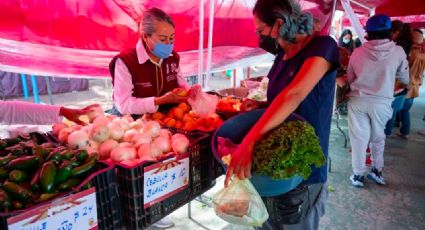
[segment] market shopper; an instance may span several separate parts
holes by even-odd
[[[254,143],[269,131],[281,124],[291,113],[295,112],[302,116],[314,127],[324,153],[327,158],[335,85],[336,70],[339,65],[339,56],[337,44],[334,39],[328,36],[312,36],[312,18],[310,14],[301,13],[299,4],[294,1],[288,0],[277,1],[271,0],[257,0],[253,10],[254,23],[259,36],[269,36],[274,39],[283,50],[278,54],[268,75],[269,83],[267,94],[269,106],[259,120],[249,132],[232,156],[227,172],[225,183],[226,186],[233,175],[243,179],[250,177],[252,154]],[[272,197],[263,197],[270,216],[269,220],[259,229],[318,229],[320,216],[323,216],[327,192],[324,184],[327,180],[327,164],[320,168],[312,168],[312,175],[292,191],[299,191],[302,190],[305,198],[294,206],[285,206],[285,200],[281,201],[283,195],[293,194],[292,192]],[[294,224],[287,224],[291,216],[283,214],[269,206],[273,203],[275,207],[287,208],[288,213],[297,213],[301,207],[300,203],[306,204],[309,211],[298,219],[290,221]]]
[[[96,104],[88,106],[82,109],[73,109],[61,106],[49,105],[37,104],[28,102],[18,101],[0,101],[0,124],[5,124],[9,125],[16,124],[39,125],[50,125],[54,123],[62,122],[63,117],[78,124],[84,125],[85,124],[79,117],[83,115],[87,115],[95,107],[100,106]]]
[[[404,84],[409,83],[408,70],[408,65],[405,53],[401,47],[394,44],[390,39],[391,22],[389,17],[385,15],[380,14],[372,17],[366,22],[367,42],[355,50],[351,56],[347,72],[347,80],[351,90],[349,94],[348,113],[349,133],[352,150],[352,160],[353,174],[350,178],[353,186],[360,187],[364,187],[364,175],[366,172],[366,164],[365,166],[366,155],[365,150],[370,142],[372,157],[372,168],[367,177],[379,184],[386,184],[382,174],[382,170],[384,166],[384,155],[385,139],[384,128],[386,123],[391,117],[393,113],[391,106],[393,99],[394,86],[396,77]]]
[[[339,38],[339,40],[338,45],[343,48],[351,55],[355,48],[355,44],[353,39],[353,35],[350,29],[344,29]]]
[[[425,65],[425,50],[423,44],[423,34],[421,30],[417,29],[412,31],[413,39],[412,38],[413,44],[409,56],[409,70],[410,82],[407,88],[407,92],[404,103],[402,109],[398,113],[400,120],[400,129],[398,135],[402,138],[407,140],[410,133],[410,110],[413,104],[415,98],[419,96],[419,89],[422,84],[424,75]]]
[[[157,8],[151,8],[143,13],[139,25],[139,29],[140,38],[135,48],[122,51],[120,54],[113,58],[110,64],[110,72],[112,76],[113,88],[113,96],[114,108],[110,112],[116,115],[134,114],[137,115],[156,112],[160,105],[178,103],[186,100],[185,95],[172,90],[178,88],[182,88],[187,90],[191,87],[187,83],[182,74],[179,67],[180,56],[173,50],[175,29],[174,23],[169,15]]]

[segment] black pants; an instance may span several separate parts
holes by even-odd
[[[261,229],[274,230],[280,230],[285,229],[284,225],[292,225],[297,224],[304,220],[308,215],[315,205],[321,194],[323,187],[323,183],[306,186],[302,185],[287,193],[283,194],[279,196],[269,197],[262,197],[265,204],[267,208],[269,215],[269,221],[266,222]]]

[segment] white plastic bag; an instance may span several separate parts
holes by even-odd
[[[202,91],[200,86],[196,86],[191,88],[188,100],[188,102],[191,106],[193,110],[199,117],[204,118],[209,116],[215,113],[218,100],[217,96],[208,94]]]
[[[267,210],[260,196],[248,179],[241,180],[234,178],[227,188],[224,188],[214,195],[213,199],[214,209],[217,216],[230,223],[246,226],[261,227],[263,224],[269,217]]]

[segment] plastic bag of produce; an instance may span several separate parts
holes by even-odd
[[[227,188],[224,188],[214,195],[213,199],[214,209],[217,216],[230,223],[246,226],[261,227],[262,225],[269,217],[267,210],[261,198],[251,183],[248,179],[241,180],[234,178]]]
[[[202,91],[201,87],[198,85],[196,86],[191,88],[189,95],[188,102],[191,106],[194,111],[199,117],[204,118],[209,116],[215,113],[218,100],[217,96],[208,94]]]

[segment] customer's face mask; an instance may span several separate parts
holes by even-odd
[[[267,35],[259,34],[259,47],[268,52],[274,55],[276,55],[278,50],[278,44],[276,40],[270,36],[271,33],[273,28],[271,28],[269,34]]]
[[[350,39],[343,38],[342,42],[345,44],[349,44],[350,43]]]

